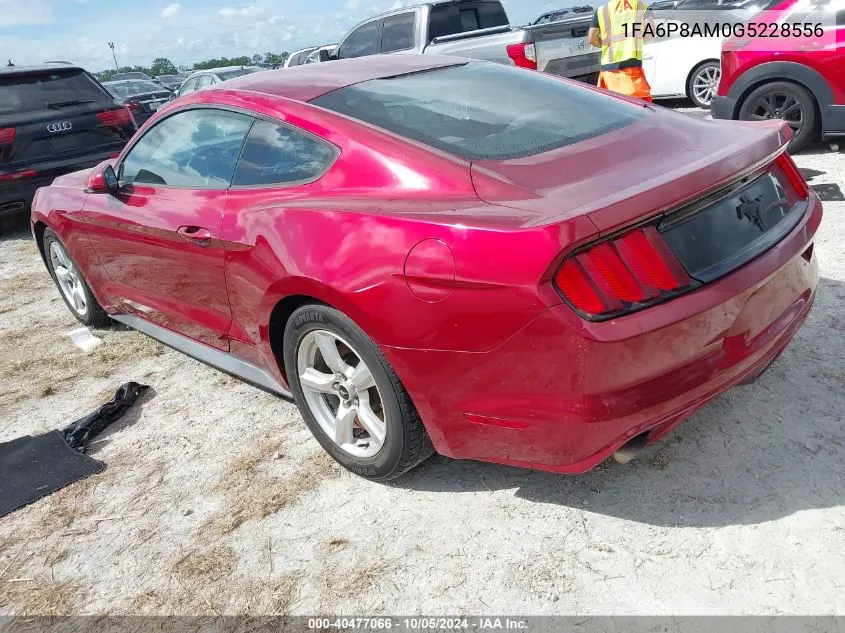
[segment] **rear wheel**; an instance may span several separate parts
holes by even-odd
[[[793,136],[788,146],[788,150],[793,153],[803,149],[815,135],[817,121],[815,99],[805,88],[790,82],[769,82],[758,87],[747,96],[740,109],[739,119],[752,121],[759,120],[780,119],[786,122],[792,130]]]
[[[396,478],[428,458],[434,451],[419,415],[400,381],[375,343],[343,313],[324,305],[307,305],[296,310],[289,319],[284,334],[284,365],[295,399],[306,424],[325,450],[346,469],[367,479],[383,481]]]
[[[721,74],[719,61],[708,61],[697,67],[689,77],[687,87],[687,94],[691,101],[698,107],[706,109],[710,108],[713,96],[716,94]]]
[[[70,256],[65,247],[58,238],[50,229],[46,229],[42,239],[44,251],[49,271],[60,292],[61,296],[75,318],[87,326],[95,327],[106,325],[109,321],[109,317],[98,303],[90,289],[79,268]]]

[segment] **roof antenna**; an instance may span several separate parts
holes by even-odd
[[[15,66],[11,61],[9,58],[8,62],[7,67],[13,67]]]

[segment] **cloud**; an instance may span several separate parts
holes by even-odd
[[[164,8],[161,12],[161,17],[165,19],[172,18],[178,15],[180,10],[180,3],[171,3]]]
[[[348,11],[356,11],[360,8],[361,4],[361,0],[346,0],[344,5],[344,9]]]
[[[0,0],[0,27],[4,27],[34,25],[41,25],[53,22],[52,6],[43,0],[30,0],[25,3],[15,0]]]
[[[253,5],[252,5],[238,9],[230,7],[224,7],[219,11],[219,15],[224,18],[239,17],[254,17],[263,14],[263,9]]]

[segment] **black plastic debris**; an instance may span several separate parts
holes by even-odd
[[[133,382],[129,382],[119,387],[113,399],[90,414],[77,420],[63,430],[62,433],[68,445],[77,451],[84,452],[86,442],[101,432],[109,425],[120,418],[134,403],[140,394],[147,390],[148,386]]]
[[[126,413],[136,400],[149,387],[131,382],[123,385],[118,389],[113,399],[90,414],[76,421],[61,431],[55,430],[39,436],[25,436],[0,444],[0,517],[31,503],[68,485],[105,469],[105,464],[84,454],[86,443]]]

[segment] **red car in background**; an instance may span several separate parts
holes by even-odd
[[[818,274],[813,242],[823,209],[786,152],[789,130],[783,123],[752,124],[705,121],[537,72],[456,58],[404,55],[367,57],[250,75],[180,98],[151,117],[116,160],[59,179],[37,193],[32,212],[32,230],[51,275],[75,318],[90,326],[117,320],[267,390],[294,397],[306,423],[325,450],[352,472],[378,481],[397,477],[436,451],[442,454],[576,474],[659,438],[718,394],[758,378],[782,352],[811,310]]]
[[[788,0],[770,7],[775,11],[791,11],[789,21],[810,25],[823,24],[828,28],[820,39],[814,36],[790,40],[777,51],[777,40],[728,38],[723,43],[721,62],[721,77],[717,93],[711,105],[711,115],[717,119],[760,120],[783,119],[794,132],[788,151],[797,152],[815,138],[830,139],[845,135],[845,4],[840,0],[813,0],[796,4],[795,0]]]

